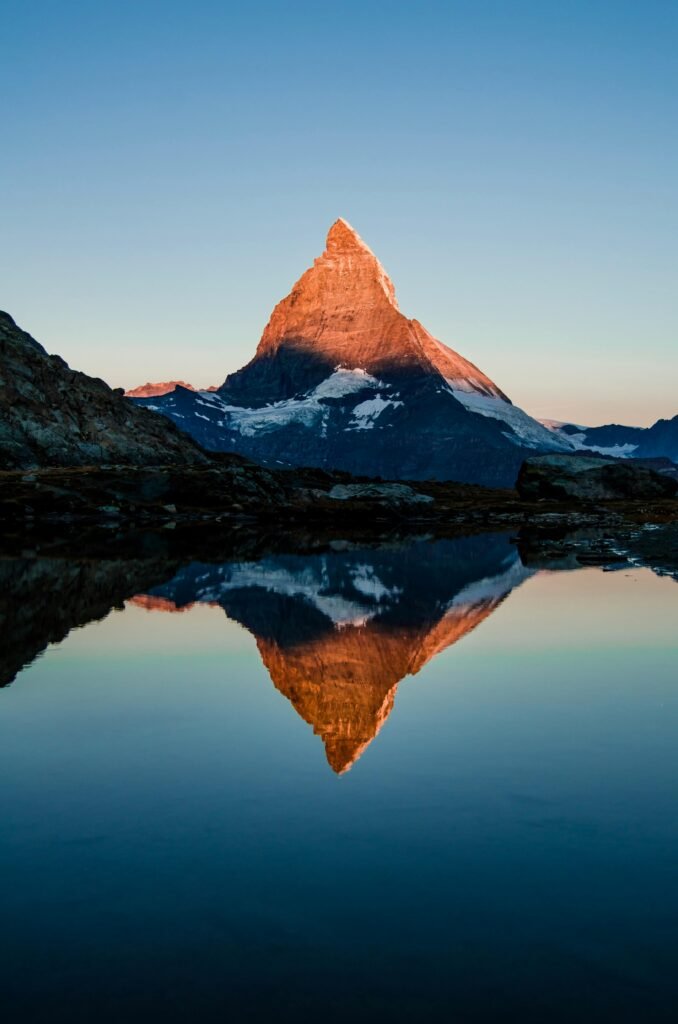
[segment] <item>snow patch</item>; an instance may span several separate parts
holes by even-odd
[[[378,603],[387,600],[393,600],[403,593],[402,589],[396,586],[389,588],[382,582],[376,574],[373,567],[367,564],[359,564],[351,572],[353,587],[366,596],[370,597]]]
[[[366,400],[354,407],[353,412],[353,417],[349,424],[347,429],[365,430],[373,428],[376,420],[386,408],[402,406],[403,402],[390,399],[383,399],[379,394],[374,398]]]
[[[568,439],[553,432],[531,417],[521,409],[497,397],[450,388],[452,394],[469,412],[502,421],[511,428],[512,433],[505,433],[506,437],[516,444],[531,448],[564,451],[571,451],[573,446]]]
[[[379,388],[383,386],[379,380],[360,368],[349,369],[338,366],[331,375],[308,394],[307,399],[319,399],[341,397],[358,392],[368,387]]]
[[[311,391],[301,397],[284,400],[261,408],[251,408],[229,405],[221,398],[211,392],[208,399],[204,393],[194,401],[218,414],[226,428],[238,431],[243,436],[250,437],[271,432],[294,423],[310,428],[319,425],[323,437],[326,432],[326,420],[329,413],[328,400],[339,399],[369,389],[378,390],[384,386],[379,380],[360,368],[352,369],[337,367],[332,374]]]
[[[525,567],[518,555],[509,555],[503,564],[506,566],[501,572],[493,576],[483,578],[470,584],[459,592],[454,598],[448,608],[499,600],[534,574],[534,570]]]
[[[359,600],[351,600],[339,594],[329,592],[329,578],[324,560],[322,560],[319,573],[315,567],[306,567],[296,572],[273,566],[269,563],[238,563],[224,568],[227,579],[221,579],[197,594],[197,601],[218,602],[220,596],[229,591],[257,587],[277,594],[305,599],[339,629],[349,626],[362,626],[378,613],[378,606],[368,605]],[[367,581],[369,577],[369,570],[363,578]],[[377,579],[372,572],[373,581]]]
[[[592,445],[586,443],[586,433],[581,433],[567,435],[574,449],[580,451],[588,451],[620,458],[627,458],[638,448],[637,444],[628,443],[621,445],[606,446]]]

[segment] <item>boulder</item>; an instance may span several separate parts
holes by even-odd
[[[674,497],[678,491],[678,482],[654,469],[634,465],[632,461],[627,461],[555,453],[528,458],[522,465],[516,484],[520,497],[530,501],[544,499],[571,501],[642,500],[669,498]]]
[[[370,483],[368,484],[338,484],[333,486],[327,495],[330,499],[344,501],[353,500],[374,502],[394,506],[432,503],[434,499],[430,496],[416,492],[408,485],[396,483],[390,483],[382,484]]]

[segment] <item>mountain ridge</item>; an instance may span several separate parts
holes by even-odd
[[[672,461],[678,463],[678,415],[670,419],[659,419],[648,427],[638,427],[619,424],[607,424],[596,427],[589,427],[562,421],[545,420],[539,421],[554,433],[567,437],[577,450],[635,459],[668,458]]]
[[[211,386],[203,389],[197,388],[191,384],[181,380],[175,380],[164,382],[147,382],[127,390],[124,393],[126,398],[137,398],[158,397],[173,391],[179,386],[190,391],[196,391],[203,390],[207,392],[212,392],[218,390],[217,386]]]
[[[72,466],[109,464],[154,465],[171,462],[177,465],[197,465],[209,463],[209,459],[192,438],[172,424],[124,398],[122,389],[113,390],[102,380],[71,369],[61,357],[48,354],[43,346],[19,327],[8,313],[0,311],[0,469],[17,469],[41,466]]]

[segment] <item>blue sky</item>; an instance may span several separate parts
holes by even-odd
[[[645,423],[678,413],[678,321],[675,283],[678,248],[678,5],[674,2],[411,2],[264,3],[36,0],[0,0],[0,106],[3,144],[0,170],[0,307],[73,366],[122,386],[181,377],[202,386],[218,382],[252,356],[271,309],[323,247],[327,228],[338,215],[347,218],[376,252],[395,282],[401,309],[486,371],[515,401],[537,415],[587,422]]]

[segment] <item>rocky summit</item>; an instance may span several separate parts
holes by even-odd
[[[416,319],[408,319],[398,308],[394,286],[376,256],[346,221],[340,219],[331,226],[324,251],[273,311],[253,359],[212,394],[178,387],[169,394],[138,400],[163,413],[210,450],[239,452],[265,464],[319,467],[393,479],[442,479],[501,486],[512,485],[524,456],[539,451],[570,451],[573,446],[567,437],[552,432],[514,405],[499,387],[475,365],[437,340]]]
[[[121,391],[114,391],[103,381],[73,370],[58,356],[50,354],[6,313],[0,311],[0,470],[55,466],[75,466],[113,464],[145,466],[161,464],[190,465],[207,464],[208,458],[190,438],[164,419],[126,400]]]

